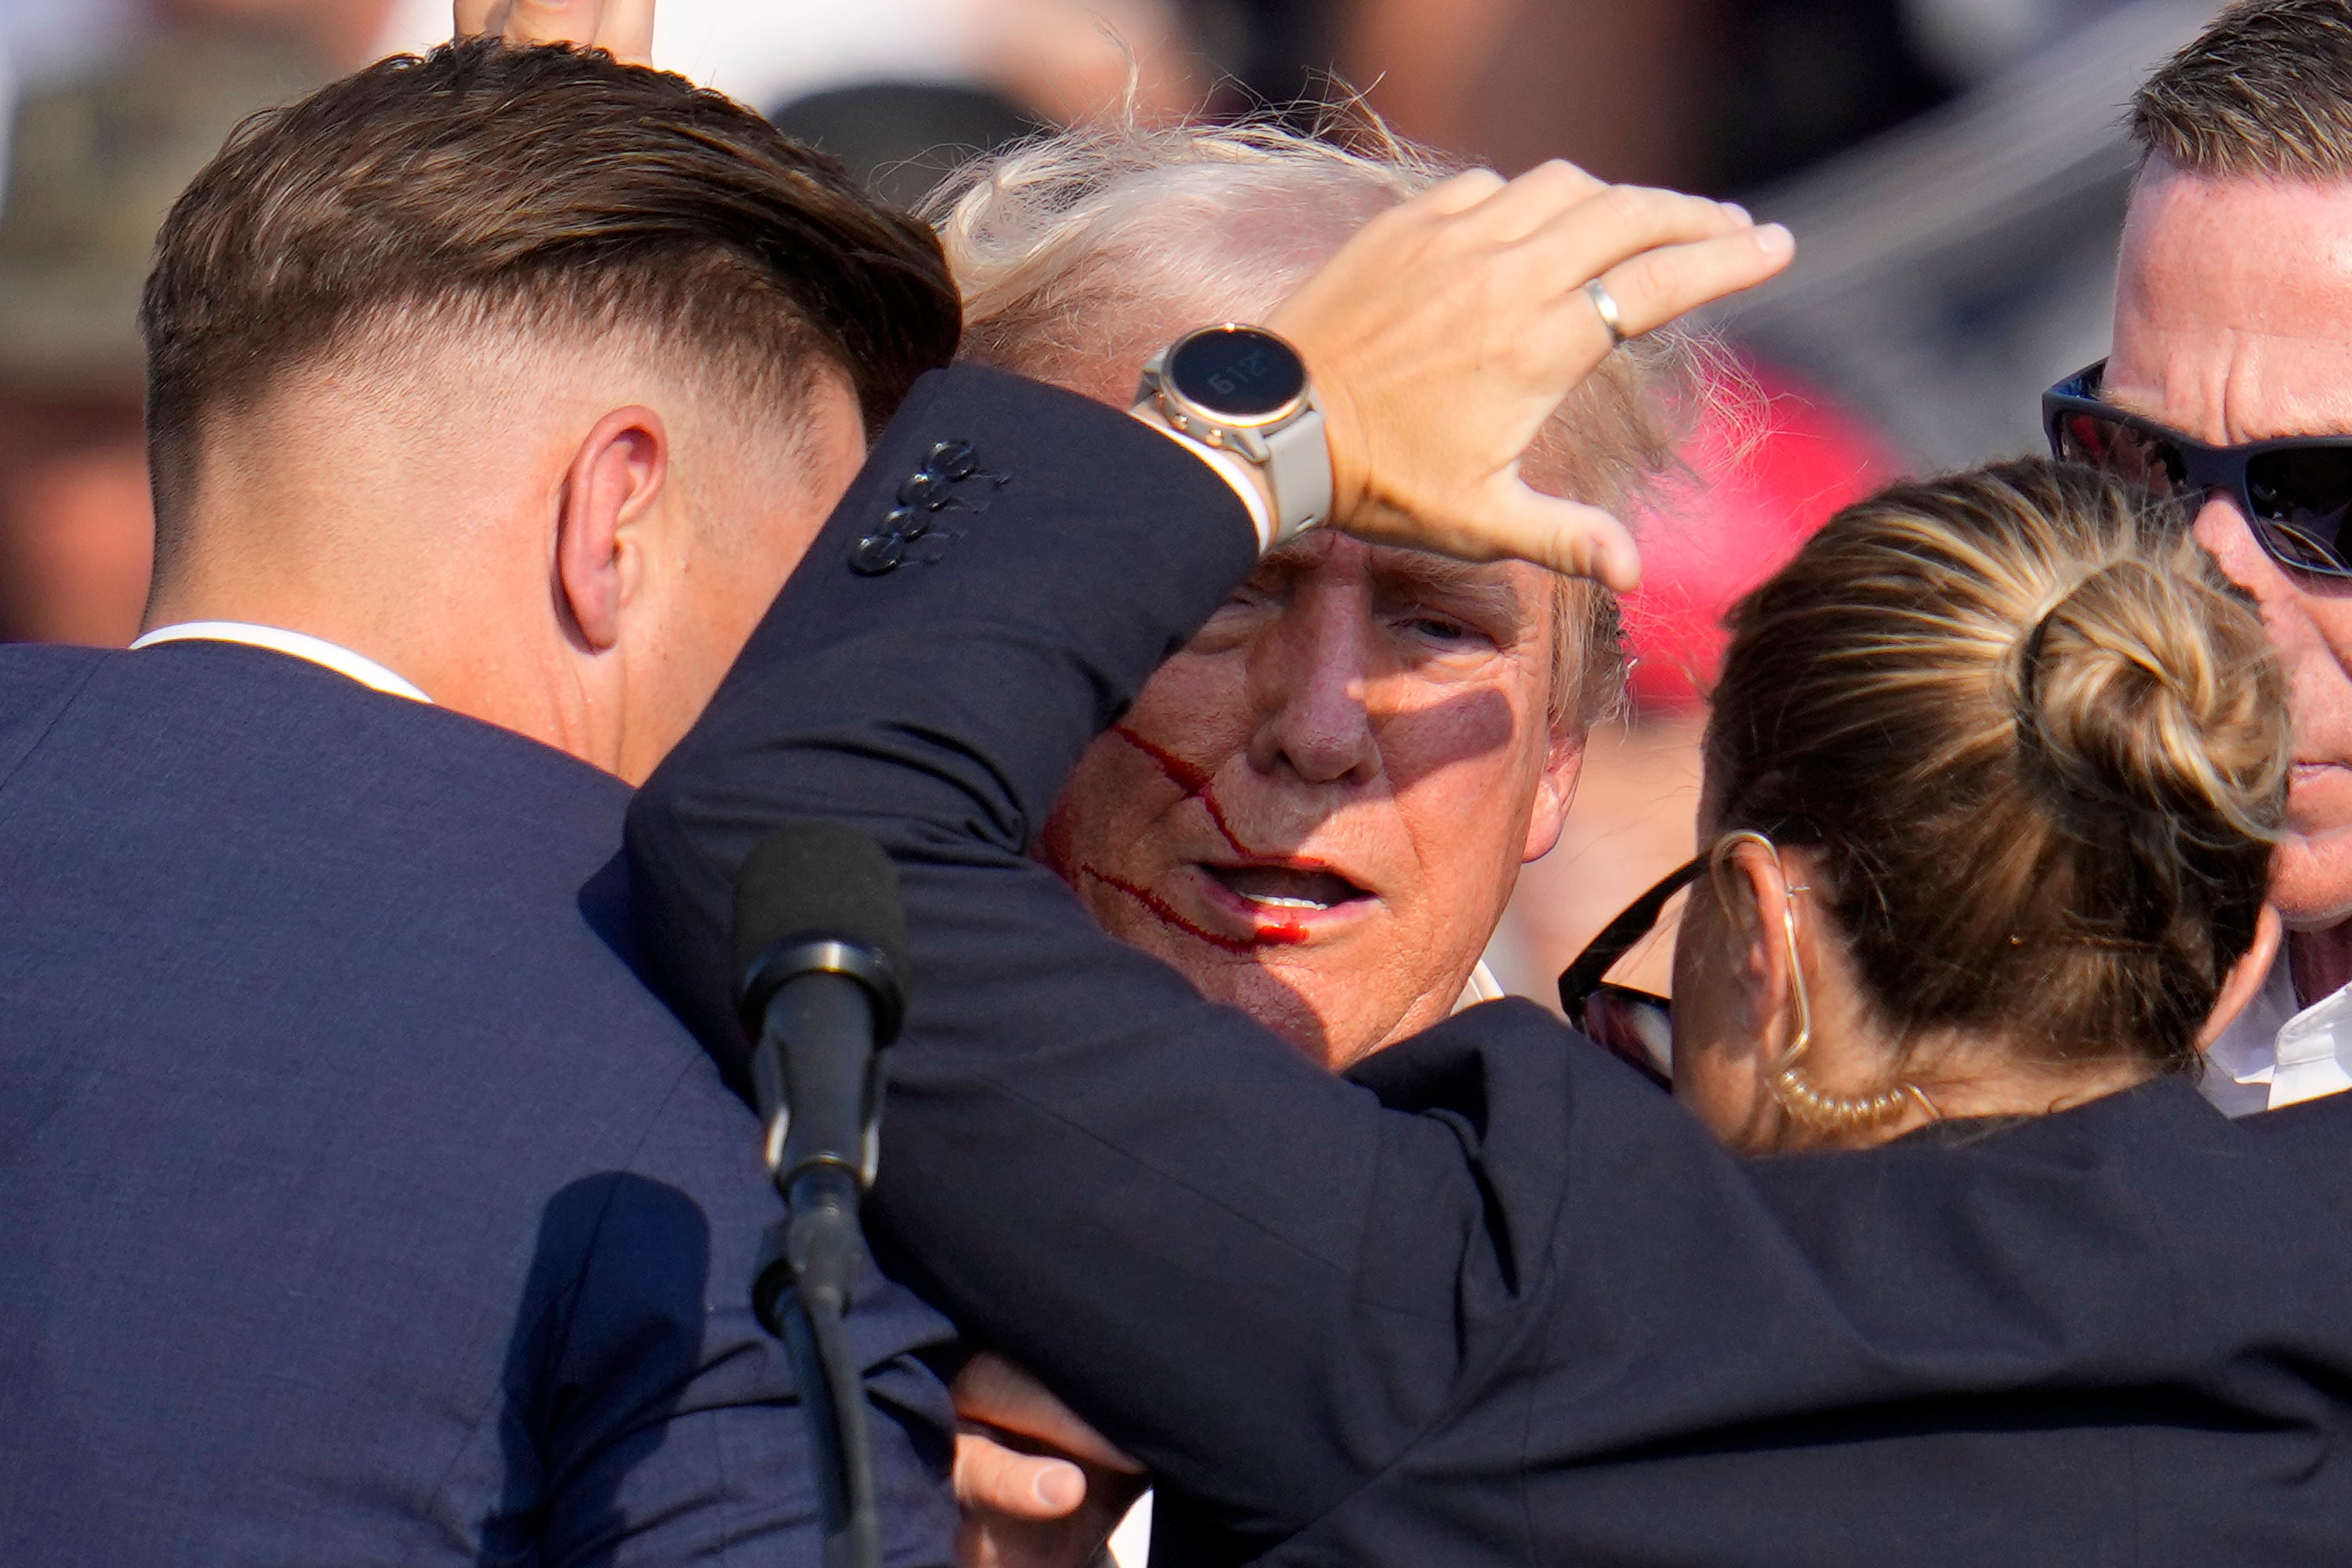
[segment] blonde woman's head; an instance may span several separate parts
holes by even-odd
[[[1788,567],[1734,610],[1732,641],[1706,736],[1702,832],[1717,857],[1685,922],[1716,954],[1677,952],[1676,1084],[1723,1068],[1705,1036],[1741,1034],[1724,1016],[1684,1037],[1708,1004],[1684,996],[1685,961],[1699,989],[1738,987],[1739,968],[1788,971],[1745,999],[1764,1088],[1810,1023],[1794,1081],[1746,1102],[1751,1122],[1804,1123],[1809,1093],[1835,1108],[1885,1096],[1879,1120],[1895,1126],[1940,1111],[2042,1109],[2162,1072],[2192,1071],[2221,1007],[2241,1001],[2276,930],[2262,912],[2273,847],[2284,817],[2290,754],[2284,681],[2255,611],[2195,544],[2178,509],[2084,469],[2021,462],[1896,488],[1839,513]]]

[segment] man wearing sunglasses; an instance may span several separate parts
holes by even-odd
[[[2255,597],[2289,672],[2297,745],[2286,838],[2278,854],[2272,896],[2292,935],[2263,994],[2209,1051],[2208,1098],[2236,1116],[2352,1089],[2352,0],[2255,0],[2232,6],[2145,85],[2133,104],[2132,132],[2145,160],[2122,239],[2113,353],[2043,395],[2044,426],[2055,454],[2201,500],[2194,530],[2229,574]]]

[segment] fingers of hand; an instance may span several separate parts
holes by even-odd
[[[1637,587],[1641,573],[1638,546],[1622,522],[1603,509],[1538,493],[1514,477],[1494,504],[1481,509],[1477,524],[1481,543],[1496,555],[1508,556],[1572,576],[1592,578],[1621,593]]]
[[[1793,243],[1785,228],[1771,225],[1706,239],[1647,250],[1608,268],[1599,276],[1601,286],[1617,303],[1621,331],[1628,337],[1643,334],[1703,305],[1764,282],[1782,270],[1793,257]],[[1590,297],[1580,288],[1562,300],[1559,314],[1569,330],[1607,332]]]
[[[952,1394],[959,1416],[1028,1438],[1077,1459],[1122,1473],[1140,1474],[1143,1467],[1107,1440],[1025,1370],[993,1352],[982,1352],[968,1362],[954,1382]]]
[[[494,32],[506,42],[519,46],[562,43],[604,48],[626,63],[650,64],[655,0],[456,0],[453,13],[457,36]]]
[[[1050,1521],[1066,1517],[1078,1509],[1087,1497],[1085,1472],[1076,1465],[1062,1459],[1017,1452],[979,1433],[961,1433],[957,1436],[952,1482],[959,1505],[967,1510],[1027,1521]]]
[[[1488,169],[1474,168],[1441,182],[1393,210],[1398,213],[1420,216],[1459,214],[1476,206],[1505,188],[1506,183],[1500,175]]]
[[[650,65],[652,61],[656,0],[605,0],[595,42],[625,64]]]
[[[1561,294],[1634,257],[1661,247],[1695,243],[1715,238],[1757,234],[1739,209],[1712,200],[1664,190],[1620,185],[1608,188],[1565,211],[1527,237],[1514,258],[1520,267],[1555,280]]]
[[[493,14],[502,9],[508,0],[456,0],[454,7],[453,37],[464,37],[493,30],[495,25]]]
[[[1475,223],[1479,232],[1489,239],[1505,242],[1522,239],[1542,228],[1565,213],[1591,200],[1611,188],[1603,182],[1564,160],[1555,160],[1538,165],[1508,182],[1465,214],[1465,221]]]
[[[603,7],[601,0],[509,0],[500,32],[506,42],[520,45],[556,43],[592,44]]]
[[[1369,541],[1429,551],[1468,561],[1517,559],[1570,575],[1592,578],[1622,592],[1639,584],[1639,547],[1622,523],[1602,509],[1536,492],[1514,474],[1500,476],[1461,506],[1442,510],[1435,505],[1409,510],[1390,506],[1366,507],[1346,521],[1346,531]]]

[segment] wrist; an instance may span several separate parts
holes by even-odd
[[[1144,368],[1138,395],[1173,435],[1216,455],[1217,466],[1252,474],[1251,485],[1269,504],[1275,524],[1270,532],[1261,530],[1262,547],[1270,548],[1327,521],[1331,511],[1331,469],[1321,410],[1303,358],[1286,340],[1262,328],[1230,322],[1186,334],[1153,358]]]
[[[1129,409],[1130,416],[1182,447],[1223,478],[1244,509],[1256,533],[1261,554],[1279,542],[1280,530],[1275,495],[1267,476],[1255,465],[1206,445],[1177,429],[1152,400],[1145,398]]]

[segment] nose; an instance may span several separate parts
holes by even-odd
[[[2220,491],[2208,494],[2194,521],[2192,531],[2226,575],[2248,592],[2268,612],[2290,601],[2295,586],[2292,579],[2257,542],[2251,525],[2233,499]]]
[[[1249,763],[1261,773],[1288,772],[1307,784],[1360,784],[1379,776],[1381,763],[1376,730],[1367,699],[1376,651],[1369,594],[1360,584],[1304,584],[1252,652],[1249,673],[1252,701],[1256,719],[1249,747]]]

